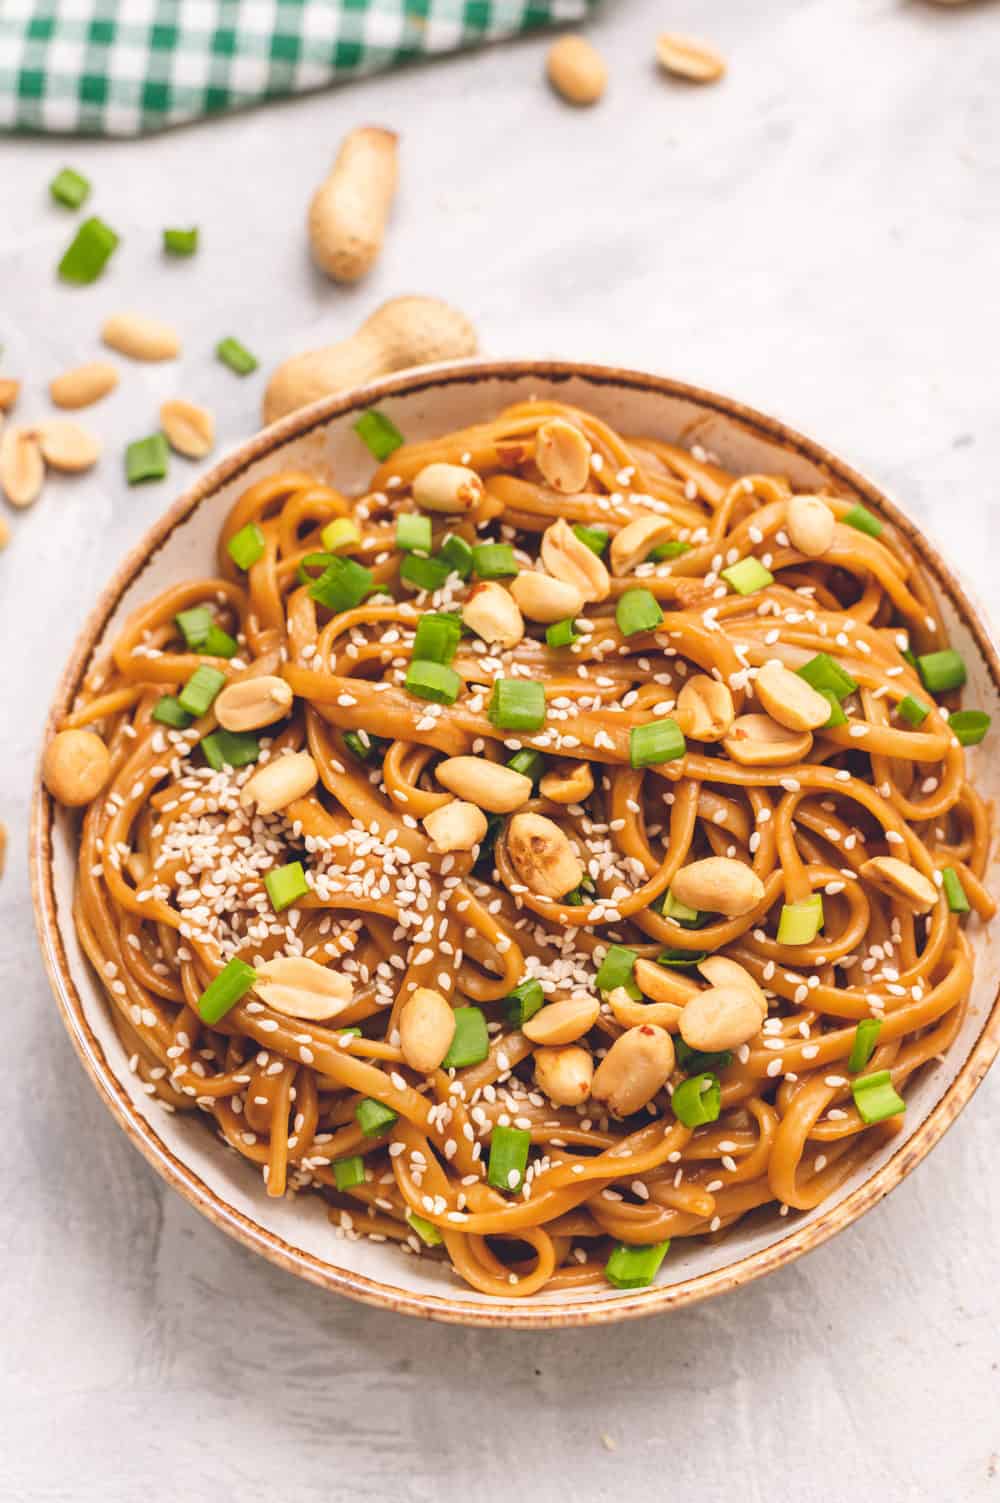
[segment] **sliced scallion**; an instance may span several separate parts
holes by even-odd
[[[544,995],[541,985],[536,979],[528,978],[517,985],[504,999],[507,1018],[513,1026],[519,1028],[540,1010],[544,1002]]]
[[[622,635],[626,637],[654,630],[663,622],[663,613],[656,599],[647,588],[634,588],[625,591],[619,598],[616,607],[616,622]]]
[[[332,1161],[331,1166],[337,1189],[344,1192],[365,1182],[365,1170],[363,1157],[359,1154]]]
[[[572,529],[577,538],[589,548],[598,556],[602,556],[608,545],[610,536],[607,530],[600,528],[592,528],[578,523]]]
[[[442,1062],[444,1068],[465,1068],[483,1062],[489,1055],[489,1040],[485,1015],[479,1007],[465,1006],[454,1009],[455,1031],[451,1044]]]
[[[546,630],[546,640],[548,645],[555,648],[573,645],[579,638],[579,633],[575,630],[575,618],[568,618],[548,626]]]
[[[274,868],[264,876],[264,885],[275,913],[280,913],[308,894],[310,890],[301,862],[295,861],[278,868]]]
[[[341,549],[352,546],[360,542],[361,534],[355,522],[349,517],[337,517],[324,526],[321,533],[321,539],[324,549],[334,555]]]
[[[128,443],[125,454],[126,482],[131,485],[164,478],[168,471],[168,449],[166,440],[160,432]]]
[[[863,1121],[869,1126],[905,1112],[905,1102],[893,1088],[891,1072],[887,1069],[868,1076],[857,1077],[850,1085],[856,1108]]]
[[[387,1105],[374,1098],[365,1097],[356,1105],[354,1114],[364,1136],[370,1137],[382,1135],[398,1120],[398,1113]]]
[[[684,756],[686,751],[685,739],[676,721],[668,716],[656,721],[633,727],[630,733],[630,765],[635,769],[661,764]]]
[[[219,1022],[231,1009],[256,984],[257,972],[242,960],[233,957],[199,996],[197,1003],[197,1010],[202,1021],[212,1027]]]
[[[198,719],[208,712],[214,700],[227,681],[225,674],[204,664],[198,668],[187,682],[178,697],[178,702],[182,709]]]
[[[246,376],[258,368],[258,360],[242,343],[233,337],[225,337],[217,344],[215,353],[218,359],[235,373],[241,376]]]
[[[400,566],[400,580],[422,591],[432,592],[440,589],[444,585],[452,571],[448,563],[439,557],[425,557],[412,553],[407,553]]]
[[[961,745],[966,747],[980,744],[986,735],[991,723],[991,718],[986,712],[975,710],[960,710],[951,714],[948,722],[949,728]]]
[[[415,512],[405,512],[397,516],[395,536],[396,546],[400,551],[429,553],[432,546],[432,523],[428,516]]]
[[[676,1117],[686,1126],[693,1128],[718,1120],[721,1107],[721,1088],[717,1077],[709,1071],[688,1077],[675,1088],[671,1098],[671,1106]]]
[[[462,579],[469,579],[473,565],[472,549],[462,537],[456,534],[449,534],[444,540],[437,556],[446,563],[450,572],[458,573]]]
[[[874,538],[879,537],[883,531],[883,524],[874,514],[861,504],[857,503],[846,512],[842,519],[843,523]]]
[[[200,745],[207,762],[217,772],[226,766],[237,768],[255,763],[260,757],[260,745],[256,736],[249,732],[234,732],[219,728],[202,739]]]
[[[542,684],[533,680],[513,679],[499,679],[494,682],[493,690],[487,713],[490,720],[497,728],[521,731],[539,731],[544,724],[546,715],[545,691]]]
[[[634,1289],[648,1287],[653,1281],[670,1246],[670,1239],[647,1245],[633,1245],[618,1243],[613,1250],[605,1266],[605,1276],[609,1283],[619,1289]]]
[[[300,563],[298,572],[300,581],[308,586],[308,595],[335,614],[356,608],[375,588],[373,572],[352,559],[329,553],[308,554]],[[309,570],[318,567],[322,572],[317,576],[312,575]]]
[[[847,1064],[848,1071],[855,1074],[865,1068],[873,1054],[882,1025],[880,1019],[868,1018],[862,1020],[857,1024]]]
[[[119,237],[108,225],[98,218],[92,217],[81,224],[59,263],[58,274],[62,280],[77,285],[91,284],[101,275],[110,257],[119,243]]]
[[[472,548],[473,570],[479,579],[492,580],[516,576],[520,571],[511,545],[504,543],[483,543]]]
[[[379,461],[383,461],[404,443],[404,438],[391,420],[377,410],[371,409],[361,414],[353,425],[354,430],[372,456]]]
[[[632,980],[636,961],[638,957],[637,952],[627,947],[612,943],[606,952],[596,976],[596,985],[599,991],[608,992],[627,985]]]
[[[953,649],[948,648],[935,652],[918,656],[916,662],[921,679],[926,689],[933,694],[945,693],[960,688],[966,683],[967,673],[965,664],[959,653]]]
[[[907,694],[897,705],[897,714],[915,728],[921,725],[929,713],[929,707],[925,705],[915,697]]]
[[[487,1176],[489,1185],[509,1193],[515,1193],[522,1188],[531,1142],[531,1135],[529,1130],[497,1124],[492,1131]]]
[[[49,185],[50,196],[57,202],[74,210],[82,206],[89,195],[91,188],[89,180],[81,174],[70,168],[64,168],[52,179]]]
[[[412,650],[412,660],[449,664],[454,657],[462,632],[461,618],[455,613],[431,613],[422,616],[418,622]]]
[[[426,1218],[408,1209],[406,1216],[407,1222],[423,1243],[428,1246],[437,1246],[443,1244],[443,1235],[438,1227]]]
[[[784,945],[799,946],[810,944],[816,938],[823,926],[824,918],[822,895],[814,892],[809,898],[792,904],[783,904],[779,920],[777,935],[777,942]]]
[[[956,871],[950,867],[941,868],[942,886],[950,912],[963,914],[970,912],[970,905],[962,883]]]
[[[189,229],[167,228],[163,229],[163,248],[166,254],[176,257],[190,257],[197,252],[199,241],[199,231],[196,226]]]
[[[173,729],[184,729],[192,723],[193,716],[183,707],[175,696],[169,695],[163,695],[157,701],[151,713],[152,719]]]
[[[414,696],[434,703],[453,704],[461,691],[462,679],[455,670],[444,664],[432,661],[413,660],[409,665],[405,679],[405,688]]]
[[[774,575],[755,557],[747,557],[721,571],[721,576],[734,591],[742,596],[746,596],[765,588],[774,582]]]
[[[265,549],[265,541],[263,533],[257,524],[250,522],[234,534],[227,544],[227,551],[235,564],[242,570],[246,571],[263,556]]]
[[[796,670],[797,674],[819,692],[830,691],[841,701],[857,689],[857,682],[835,659],[825,652],[820,652]]]

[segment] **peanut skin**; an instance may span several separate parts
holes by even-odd
[[[425,297],[399,297],[381,306],[350,338],[331,346],[294,357],[277,368],[270,379],[263,402],[263,417],[265,424],[331,394],[347,390],[396,371],[474,354],[478,345],[475,332],[467,317],[443,302]]]
[[[398,181],[397,134],[381,127],[369,126],[350,131],[342,144],[330,173],[314,194],[309,208],[308,233],[313,258],[317,266],[335,281],[349,284],[358,281],[371,269],[381,250],[387,218]]]

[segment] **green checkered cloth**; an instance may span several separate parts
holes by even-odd
[[[393,64],[504,37],[555,22],[580,20],[591,0],[0,0],[0,130],[131,136],[281,96],[313,90],[340,79],[385,68]]]

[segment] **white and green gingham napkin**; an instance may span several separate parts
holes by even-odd
[[[317,88],[346,77],[381,69],[396,63],[501,38],[557,21],[582,18],[589,0],[0,0],[0,130],[129,136],[277,97]]]

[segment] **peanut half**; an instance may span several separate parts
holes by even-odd
[[[318,782],[319,775],[315,761],[308,752],[294,752],[284,754],[261,766],[244,785],[240,794],[240,803],[247,808],[256,805],[257,814],[264,816],[280,811],[296,800],[305,796]]]
[[[569,839],[554,821],[538,814],[521,813],[515,815],[509,823],[506,834],[507,850],[519,878],[533,895],[559,900],[578,886],[583,876],[583,868]]]
[[[535,1043],[548,1046],[555,1046],[573,1043],[586,1034],[595,1024],[600,1012],[600,1005],[596,998],[588,997],[571,998],[542,1007],[538,1013],[523,1025],[522,1032]]]
[[[205,457],[213,448],[215,440],[215,420],[211,410],[182,399],[169,399],[160,406],[160,425],[171,447],[183,456],[196,459]]]
[[[468,801],[454,800],[428,813],[421,822],[439,852],[445,853],[470,850],[481,842],[487,831],[487,820],[481,809]]]
[[[157,362],[176,358],[181,352],[181,340],[175,328],[165,322],[142,315],[129,312],[110,316],[104,321],[100,336],[106,345],[133,359],[148,362]]]
[[[672,880],[670,890],[677,901],[700,911],[720,913],[727,917],[740,917],[752,911],[764,896],[764,884],[750,866],[733,858],[712,856],[681,867]]]
[[[44,463],[35,430],[21,427],[9,427],[0,434],[0,485],[8,501],[15,507],[22,508],[29,506],[39,497],[44,479]]]
[[[804,679],[776,660],[772,660],[759,669],[754,685],[757,697],[763,709],[780,725],[797,732],[808,731],[819,728],[830,718],[830,705],[824,697]]]
[[[0,378],[0,415],[12,411],[16,404],[20,393],[20,382],[10,378]]]
[[[785,765],[801,761],[807,756],[812,746],[812,735],[808,731],[796,732],[780,724],[768,715],[752,713],[738,716],[722,742],[732,759],[742,765],[751,766]]]
[[[750,992],[744,988],[719,986],[702,991],[686,1005],[681,1014],[679,1029],[684,1042],[694,1049],[710,1053],[734,1049],[747,1042],[759,1032],[762,1021],[760,1009]]]
[[[69,473],[79,473],[91,468],[99,459],[101,452],[101,442],[86,429],[74,421],[67,419],[58,419],[41,424],[38,430],[38,442],[44,461],[54,469]]]
[[[681,1011],[681,1006],[668,1002],[648,1002],[636,1001],[623,986],[608,992],[606,999],[613,1016],[626,1029],[647,1023],[661,1027],[670,1032],[677,1032]]]
[[[286,716],[291,708],[294,696],[286,680],[273,675],[259,675],[228,684],[215,699],[213,706],[214,714],[224,729],[235,732],[246,732],[272,724]]]
[[[578,538],[565,518],[560,518],[546,529],[542,537],[540,552],[542,562],[548,573],[578,589],[584,600],[596,602],[606,599],[610,593],[610,577],[601,559],[583,542]]]
[[[740,964],[721,954],[710,955],[698,964],[699,973],[715,988],[742,989],[752,996],[761,1013],[762,1020],[768,1011],[768,1003],[765,994],[752,975]]]
[[[90,730],[70,729],[58,733],[48,744],[44,753],[42,771],[44,783],[53,797],[66,806],[75,807],[89,803],[105,786],[111,774],[111,762],[109,753],[102,739]]]
[[[456,1026],[454,1011],[440,991],[429,988],[416,988],[402,1007],[399,1018],[400,1047],[404,1060],[409,1067],[423,1074],[428,1074],[440,1067],[452,1043]]]
[[[287,1016],[314,1021],[325,1021],[338,1015],[351,1003],[353,995],[352,984],[348,978],[306,957],[294,956],[278,956],[257,965],[257,980],[254,987],[255,992],[266,1005]]]
[[[727,685],[707,675],[700,674],[692,677],[685,682],[678,696],[677,707],[688,719],[684,727],[685,735],[702,742],[719,742],[729,733],[736,716],[732,695]]]
[[[594,1075],[593,1059],[586,1049],[576,1044],[558,1047],[539,1047],[534,1054],[534,1073],[536,1085],[555,1105],[573,1107],[582,1103],[589,1096]]]
[[[484,489],[482,480],[475,471],[465,466],[436,462],[423,467],[413,478],[412,491],[414,501],[420,509],[450,514],[468,513],[482,498]]]
[[[826,553],[834,540],[835,518],[830,508],[819,496],[800,494],[792,497],[788,503],[786,515],[786,529],[792,546],[807,557],[819,557]]]
[[[584,593],[576,586],[536,570],[521,570],[511,582],[509,589],[524,617],[539,623],[549,624],[578,616],[585,603]]]
[[[535,463],[548,485],[563,494],[578,493],[584,489],[590,476],[591,446],[577,427],[563,419],[556,418],[544,423],[538,430],[536,436]]]
[[[675,524],[666,518],[651,514],[635,518],[620,530],[611,541],[609,553],[613,575],[620,576],[628,574],[639,564],[645,561],[652,550],[675,535]]]
[[[591,1090],[593,1099],[606,1102],[612,1114],[618,1117],[627,1117],[645,1107],[665,1084],[674,1068],[675,1052],[670,1034],[660,1027],[646,1023],[629,1029],[615,1041],[594,1074]]]
[[[483,581],[474,587],[463,604],[461,613],[464,624],[485,642],[507,649],[517,645],[525,635],[524,621],[519,608],[509,591],[496,581]]]
[[[939,894],[935,883],[912,865],[898,858],[889,856],[879,856],[865,861],[859,869],[861,877],[869,881],[888,896],[899,901],[915,913],[922,914],[931,910],[938,901]]]
[[[78,409],[94,404],[117,387],[119,379],[116,367],[109,362],[97,360],[69,370],[54,378],[49,385],[50,398],[56,406],[66,409]]]
[[[522,807],[532,797],[533,785],[530,778],[512,769],[480,757],[466,755],[445,759],[435,767],[435,777],[447,789],[458,797],[492,813],[510,813]]]
[[[706,44],[673,33],[664,33],[657,39],[656,54],[660,66],[667,72],[694,82],[711,82],[722,78],[726,70],[725,61],[720,54]]]
[[[572,804],[582,802],[592,794],[594,789],[593,773],[589,761],[559,762],[541,778],[539,788],[543,797],[560,804]]]
[[[394,131],[370,125],[353,130],[344,138],[330,173],[312,197],[308,215],[308,232],[313,261],[331,278],[342,283],[352,283],[362,278],[373,266],[382,248],[388,215],[398,182],[398,137]]]
[[[570,103],[581,106],[594,104],[602,97],[606,89],[608,76],[605,62],[594,46],[584,37],[575,34],[562,36],[551,47],[547,58],[546,69],[549,80],[555,90]]]

